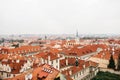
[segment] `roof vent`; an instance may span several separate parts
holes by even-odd
[[[43,72],[44,71],[48,73],[52,73],[53,71],[49,69],[45,68],[43,68]]]

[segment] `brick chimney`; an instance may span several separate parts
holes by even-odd
[[[60,57],[60,54],[58,52],[57,56]]]
[[[86,67],[84,62],[83,67],[84,69]]]
[[[72,75],[72,70],[69,70],[69,74]]]
[[[48,56],[48,61],[50,61],[50,53]]]

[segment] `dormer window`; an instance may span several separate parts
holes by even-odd
[[[56,63],[58,63],[58,59],[57,58]]]
[[[53,64],[53,61],[51,61],[51,64]]]

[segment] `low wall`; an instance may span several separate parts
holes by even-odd
[[[113,73],[120,75],[120,71],[116,71],[112,69],[102,68],[101,68],[98,70],[105,72],[107,71]]]

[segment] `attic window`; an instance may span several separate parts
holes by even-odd
[[[75,52],[74,55],[77,55]]]
[[[16,70],[13,66],[12,71],[15,70]]]

